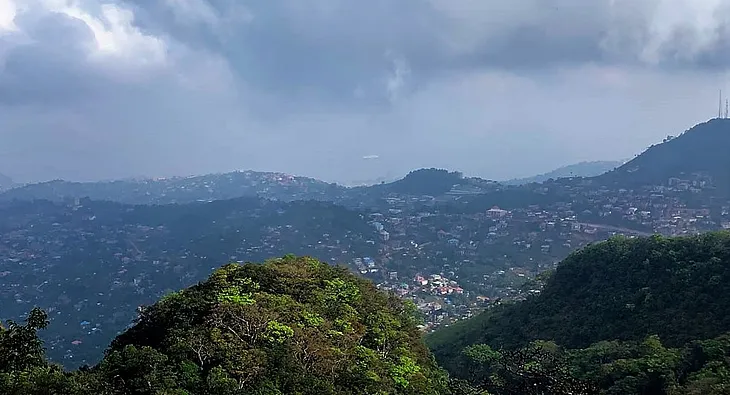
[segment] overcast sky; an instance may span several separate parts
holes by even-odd
[[[78,180],[197,174],[238,169],[274,170],[343,182],[404,174],[418,167],[443,167],[493,179],[527,176],[577,161],[631,158],[651,144],[716,115],[719,87],[730,88],[730,0],[0,0],[0,171],[22,181],[60,178]]]

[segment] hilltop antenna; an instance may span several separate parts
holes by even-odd
[[[723,100],[722,89],[720,89],[719,92],[718,112],[718,118],[723,118],[722,107]]]

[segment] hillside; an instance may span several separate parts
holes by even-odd
[[[43,201],[0,204],[0,319],[18,319],[35,305],[51,311],[51,326],[43,335],[50,357],[70,368],[100,360],[104,348],[117,332],[125,329],[134,317],[137,306],[151,303],[169,291],[183,288],[203,279],[220,263],[245,259],[258,261],[288,253],[313,256],[328,261],[347,262],[356,256],[374,256],[378,248],[366,242],[377,236],[373,227],[367,224],[359,213],[323,202],[275,202],[254,198],[239,198],[208,203],[156,206],[133,206],[116,203],[81,200],[78,207]]]
[[[0,201],[43,199],[57,201],[86,197],[96,200],[105,200],[131,204],[167,204],[230,199],[247,196],[254,196],[288,201],[297,200],[317,200],[334,201],[346,188],[306,177],[293,176],[280,173],[266,172],[244,171],[191,177],[179,177],[160,179],[125,180],[96,182],[73,182],[60,180],[28,185],[10,190],[0,195]]]
[[[62,375],[44,363],[40,345],[34,337],[35,330],[46,326],[43,311],[33,310],[25,327],[12,323],[6,329],[0,329],[0,350],[19,357],[0,362],[0,392],[9,394],[64,393],[104,395],[119,394],[299,394],[303,395],[370,394],[436,395],[446,393],[446,375],[435,364],[420,337],[414,307],[377,290],[372,283],[355,277],[345,269],[333,267],[315,259],[286,256],[263,264],[227,265],[214,272],[208,280],[181,291],[169,294],[153,305],[143,309],[136,324],[113,341],[102,362],[93,368]]]
[[[276,173],[247,171],[188,177],[175,177],[167,179],[138,179],[96,182],[74,182],[58,180],[18,187],[0,194],[0,201],[29,200],[71,201],[76,198],[86,198],[130,204],[182,204],[194,202],[231,199],[241,197],[257,197],[284,201],[307,200],[328,201],[355,208],[370,207],[377,204],[385,197],[391,194],[418,196],[425,195],[440,196],[448,193],[455,187],[465,188],[468,193],[480,193],[494,188],[497,183],[475,178],[464,178],[460,173],[437,169],[420,169],[411,172],[403,178],[387,183],[354,187],[347,187],[310,178]]]
[[[471,345],[480,344],[493,348],[517,349],[537,340],[548,340],[568,349],[594,348],[600,341],[628,341],[622,348],[656,334],[663,347],[686,348],[695,341],[711,339],[730,331],[730,242],[730,232],[717,232],[694,237],[672,238],[654,237],[631,239],[621,237],[587,247],[570,255],[547,277],[541,293],[522,302],[497,306],[474,318],[435,333],[427,340],[438,360],[454,374],[463,375],[470,369],[461,352]]]
[[[730,193],[730,155],[727,155],[727,150],[730,145],[730,119],[714,119],[695,126],[675,138],[671,138],[660,144],[654,145],[640,155],[613,171],[597,177],[596,181],[605,185],[615,185],[625,187],[637,187],[651,185],[670,185],[670,178],[678,178],[672,184],[683,184],[682,179],[692,186],[697,186],[704,183],[717,187],[716,193],[723,195]]]
[[[403,178],[391,182],[363,187],[355,187],[350,190],[351,198],[360,196],[376,196],[381,198],[390,194],[416,196],[426,196],[440,197],[447,195],[476,195],[497,190],[502,186],[497,182],[474,177],[464,177],[461,172],[432,168],[422,168],[410,172]]]
[[[390,191],[398,193],[413,195],[441,195],[449,191],[453,186],[458,184],[462,181],[462,177],[461,173],[455,172],[450,172],[445,169],[421,169],[413,171],[408,174],[402,179],[393,182],[386,185]]]
[[[207,393],[212,378],[222,384],[242,386],[252,393],[317,394],[372,394],[380,392],[398,394],[437,394],[440,372],[432,362],[416,328],[415,312],[394,297],[378,292],[371,283],[358,279],[346,270],[335,268],[313,259],[285,257],[262,264],[230,265],[216,271],[208,281],[167,297],[144,311],[138,323],[114,341],[99,370],[111,372],[128,363],[131,350],[151,347],[150,354],[158,353],[183,364],[174,363],[156,368],[170,370],[174,377],[182,377],[192,368],[201,373],[199,379],[173,385],[195,393]],[[119,377],[116,381],[123,383],[127,377]]]
[[[550,179],[555,179],[571,177],[593,177],[603,174],[621,166],[625,162],[621,161],[587,161],[561,167],[552,171],[534,176],[525,178],[513,179],[500,182],[506,185],[522,185],[532,183],[541,183]]]

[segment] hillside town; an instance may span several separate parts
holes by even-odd
[[[488,182],[472,186],[455,185],[449,192],[439,196],[389,193],[361,212],[345,209],[318,203],[280,203],[252,198],[227,204],[231,206],[214,210],[215,203],[193,203],[194,210],[179,205],[184,221],[151,206],[127,206],[76,198],[61,202],[7,203],[0,231],[0,297],[5,317],[18,319],[34,305],[48,310],[55,332],[46,339],[50,355],[70,365],[86,363],[101,351],[109,339],[132,323],[139,306],[152,303],[165,294],[202,280],[215,268],[227,262],[260,261],[285,254],[310,255],[335,264],[344,264],[382,289],[413,301],[423,314],[425,332],[470,317],[495,304],[518,300],[540,292],[539,274],[554,267],[574,250],[613,236],[685,235],[730,227],[730,203],[712,198],[712,179],[699,174],[686,178],[669,178],[664,184],[631,189],[595,185],[591,179],[564,179],[513,187]],[[528,194],[534,203],[518,206],[520,194]],[[489,203],[502,199],[509,207]],[[491,198],[506,193],[507,198]]]
[[[532,204],[528,206],[507,210],[494,206],[483,212],[446,214],[440,213],[435,202],[431,211],[419,211],[414,208],[425,202],[432,202],[436,199],[428,195],[419,198],[393,197],[387,199],[389,207],[386,211],[371,214],[372,224],[380,235],[381,255],[376,261],[367,257],[367,265],[357,258],[353,263],[360,273],[379,282],[379,286],[415,301],[427,318],[426,328],[430,330],[459,319],[468,318],[495,301],[518,300],[541,291],[538,285],[524,287],[541,272],[553,268],[571,252],[594,242],[617,236],[635,237],[656,234],[668,236],[690,235],[712,230],[730,229],[730,202],[714,205],[692,205],[692,198],[698,200],[711,189],[711,180],[699,174],[687,179],[670,178],[665,185],[646,186],[637,190],[596,188],[588,181],[559,180],[534,187],[543,194],[551,190],[557,198],[545,205]],[[479,275],[486,269],[492,272]]]

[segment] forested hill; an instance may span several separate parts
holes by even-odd
[[[26,325],[11,323],[4,330],[0,325],[0,394],[42,394],[116,395],[127,394],[150,394],[273,395],[278,394],[323,395],[352,394],[435,395],[447,393],[447,376],[436,364],[422,341],[415,307],[376,289],[372,283],[356,277],[345,269],[334,267],[314,259],[286,256],[263,264],[227,265],[213,273],[208,280],[177,293],[171,293],[155,304],[144,309],[136,325],[114,340],[104,359],[95,367],[65,374],[45,361],[35,330],[45,327],[45,313],[36,309],[31,312]]]
[[[33,308],[24,323],[7,322],[0,330],[0,392],[4,394],[74,394],[80,395],[179,394],[248,395],[291,394],[514,395],[518,394],[583,395],[611,394],[662,395],[722,395],[730,390],[730,336],[727,332],[729,234],[718,233],[694,238],[678,239],[615,239],[586,249],[569,257],[548,281],[541,296],[513,305],[495,309],[491,313],[445,330],[430,339],[438,358],[451,370],[451,378],[435,364],[416,329],[420,319],[413,305],[377,290],[370,282],[314,259],[287,256],[260,264],[228,265],[214,272],[208,280],[179,292],[171,293],[152,306],[143,308],[136,324],[113,341],[99,365],[67,372],[46,360],[36,331],[48,325],[46,312]],[[560,343],[578,348],[603,338],[627,340],[603,340],[581,349],[564,347]]]
[[[442,169],[430,168],[432,169],[421,169],[413,171],[408,174],[402,179],[383,185],[388,191],[398,193],[410,195],[442,195],[451,190],[453,186],[464,181],[460,172],[452,172]]]
[[[667,138],[663,143],[654,145],[637,157],[615,170],[594,178],[602,184],[613,185],[619,185],[623,187],[633,187],[649,185],[667,185],[669,178],[675,178],[698,182],[705,180],[716,187],[718,193],[725,194],[730,193],[730,156],[726,153],[730,145],[730,119],[714,119],[694,126],[676,138]]]
[[[730,232],[717,232],[692,237],[668,238],[657,236],[633,239],[619,237],[587,247],[570,255],[547,277],[541,293],[524,301],[496,307],[472,319],[437,332],[428,339],[438,360],[453,373],[459,375],[469,371],[470,362],[464,358],[463,351],[472,345],[481,344],[488,348],[513,350],[529,345],[531,341],[546,340],[569,349],[590,348],[589,354],[597,353],[597,347],[606,351],[605,341],[660,342],[658,347],[675,347],[677,356],[666,365],[679,368],[681,349],[701,340],[712,339],[730,331],[730,251]],[[638,354],[634,346],[615,344],[611,353],[604,355],[604,363]],[[723,348],[718,355],[730,358],[730,349]],[[692,362],[700,365],[693,368],[698,370],[710,359]],[[727,358],[722,364],[724,371],[730,371]],[[675,377],[676,385],[680,385],[682,377]],[[681,371],[666,367],[678,376]],[[659,336],[653,340],[644,340],[650,336]]]

